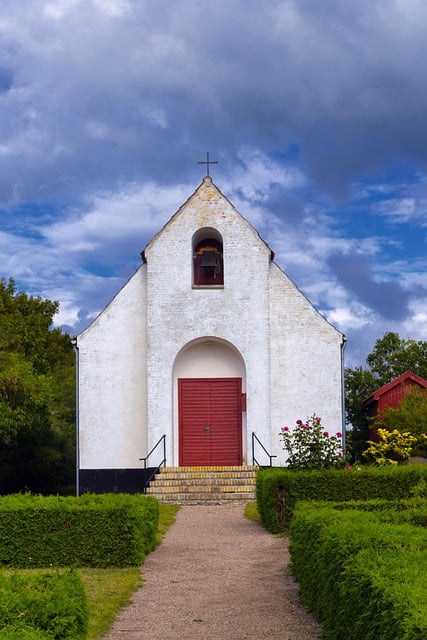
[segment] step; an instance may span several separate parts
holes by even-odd
[[[253,471],[240,472],[236,471],[224,473],[216,471],[212,472],[192,472],[188,471],[180,473],[176,471],[172,472],[162,472],[156,476],[157,479],[162,480],[196,480],[201,479],[220,480],[225,477],[238,480],[239,479],[255,478],[257,472]]]
[[[171,467],[161,468],[146,490],[146,494],[155,496],[159,501],[183,504],[212,504],[224,502],[247,502],[255,500],[255,479],[257,467],[249,466],[228,466],[226,467]]]
[[[190,493],[210,493],[214,492],[221,493],[246,493],[254,491],[254,486],[240,485],[242,486],[230,485],[216,486],[204,485],[183,485],[178,484],[174,486],[158,486],[155,483],[155,486],[151,485],[146,490],[147,494],[152,493],[160,494],[175,493],[179,493],[184,491]]]
[[[208,505],[217,504],[246,504],[247,502],[251,502],[255,500],[255,495],[250,495],[240,496],[236,494],[192,494],[182,493],[180,494],[176,494],[164,496],[156,496],[157,500],[161,503],[177,504],[184,505],[199,505],[204,504]]]
[[[154,482],[156,487],[165,487],[184,486],[188,487],[195,486],[244,486],[249,484],[253,487],[255,484],[254,480],[249,483],[249,478],[217,478],[213,479],[209,477],[185,478],[171,478],[167,477],[156,478]]]
[[[245,471],[257,471],[259,467],[251,465],[236,465],[232,466],[197,466],[167,467],[160,467],[160,473],[175,472],[210,472],[215,471],[223,473],[225,472],[234,471],[240,472]]]

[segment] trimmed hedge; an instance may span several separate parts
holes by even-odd
[[[397,524],[402,523],[408,523],[415,526],[427,528],[427,499],[417,498],[410,498],[399,500],[383,500],[379,499],[364,501],[349,501],[336,503],[332,503],[334,510],[344,510],[355,509],[366,512],[374,512],[377,519],[385,522]],[[326,501],[316,501],[316,508],[331,506],[331,503]],[[300,502],[297,508],[300,508]]]
[[[301,599],[323,624],[323,637],[328,640],[361,640],[396,640],[420,640],[427,637],[427,587],[425,581],[425,568],[427,564],[427,542],[424,529],[406,524],[391,524],[378,517],[386,512],[365,512],[353,509],[302,502],[298,505],[290,526],[292,570],[300,585]]]
[[[24,625],[9,625],[1,629],[0,630],[0,640],[54,640],[54,636],[48,633],[35,628]]]
[[[427,465],[407,465],[395,467],[362,467],[360,471],[354,470],[350,471],[333,469],[323,470],[292,470],[284,468],[271,468],[259,470],[256,477],[256,490],[257,506],[263,526],[272,533],[283,531],[290,523],[296,503],[300,500],[320,500],[335,501],[366,500],[374,498],[395,499],[409,498],[416,487],[427,480]]]
[[[100,567],[121,567],[138,565],[142,563],[146,554],[154,548],[158,523],[159,509],[157,500],[149,496],[122,494],[85,495],[79,498],[52,496],[46,497],[21,494],[0,497],[0,565],[20,568],[81,566]]]
[[[76,640],[85,638],[87,632],[88,612],[83,583],[79,577],[73,570],[62,573],[58,572],[24,576],[17,574],[7,575],[0,573],[0,640]]]

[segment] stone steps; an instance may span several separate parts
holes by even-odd
[[[153,495],[161,502],[165,502],[181,504],[214,504],[234,502],[247,502],[255,500],[255,479],[257,467],[247,466],[217,467],[170,467],[162,468],[152,481],[146,491],[147,495]]]

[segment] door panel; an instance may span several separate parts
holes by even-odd
[[[241,378],[229,378],[215,379],[178,379],[179,407],[179,465],[184,466],[211,466],[238,465],[242,464],[241,388]]]

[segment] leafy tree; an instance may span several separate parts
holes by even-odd
[[[379,386],[384,385],[407,371],[409,371],[423,378],[427,379],[427,341],[415,341],[411,339],[402,339],[395,333],[389,332],[376,341],[373,352],[367,356],[366,361],[372,372],[380,382]]]
[[[362,405],[363,400],[369,396],[378,386],[377,379],[371,371],[361,367],[356,369],[347,368],[345,371],[345,387],[346,419],[347,423],[352,425],[352,431],[348,433],[347,442],[347,449],[353,459],[359,459],[366,446],[368,438],[368,422],[365,411]]]
[[[74,359],[70,337],[57,329],[52,329],[52,320],[58,308],[58,303],[17,292],[13,279],[6,282],[3,278],[0,282],[0,493],[29,489],[36,492],[58,492],[63,485],[74,483]]]
[[[377,389],[409,370],[423,378],[427,378],[427,342],[400,338],[397,333],[389,332],[376,341],[373,351],[366,357],[367,369],[358,368],[352,369],[348,367],[345,371],[345,383],[346,415],[347,423],[353,425],[353,430],[351,440],[353,448],[352,452],[353,458],[359,459],[367,445],[368,435],[368,421],[362,405],[364,400]]]

